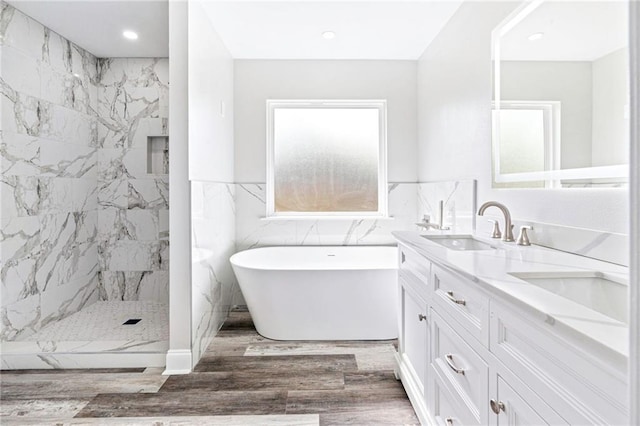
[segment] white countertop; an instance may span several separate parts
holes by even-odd
[[[552,324],[559,334],[569,337],[583,348],[606,360],[625,361],[628,356],[629,334],[628,325],[608,317],[577,303],[519,279],[509,274],[520,272],[558,272],[597,271],[616,277],[628,283],[628,268],[618,265],[534,245],[525,247],[482,236],[474,235],[476,239],[490,244],[497,248],[493,250],[461,251],[450,250],[421,236],[426,235],[447,235],[442,231],[421,232],[393,232],[394,237],[402,244],[435,262],[455,270],[471,279],[484,289],[538,316],[547,324]]]

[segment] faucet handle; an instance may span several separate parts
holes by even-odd
[[[527,230],[533,230],[533,226],[521,226],[519,235],[516,242],[517,245],[525,246],[529,246],[531,245],[527,232]]]
[[[500,229],[498,221],[494,220],[488,220],[488,222],[493,224],[493,228],[491,236],[491,238],[499,239],[502,235]]]

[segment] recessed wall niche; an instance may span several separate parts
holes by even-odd
[[[152,174],[169,174],[169,140],[168,136],[148,136],[147,141],[147,173]]]

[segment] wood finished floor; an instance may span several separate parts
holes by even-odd
[[[107,424],[114,425],[223,425],[227,426],[272,425],[310,426],[315,425],[418,425],[418,421],[402,386],[393,375],[393,341],[366,342],[277,342],[263,338],[256,332],[248,312],[233,311],[192,373],[188,375],[162,376],[162,369],[43,370],[3,371],[0,377],[0,424],[75,425]]]

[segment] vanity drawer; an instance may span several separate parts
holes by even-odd
[[[488,348],[489,340],[489,299],[480,291],[474,288],[477,284],[467,278],[433,263],[432,268],[432,276],[434,301],[444,312],[450,316],[462,326],[484,346]]]
[[[400,263],[399,270],[404,273],[414,276],[417,280],[426,284],[430,283],[431,271],[431,262],[425,258],[401,245],[400,247]]]
[[[433,416],[437,425],[444,426],[479,425],[480,424],[470,411],[465,407],[463,403],[448,387],[434,368],[431,373],[433,376],[433,389],[432,393],[433,397]]]
[[[498,303],[492,303],[491,314],[491,352],[505,366],[537,394],[543,396],[544,401],[570,424],[626,424],[629,410],[627,399],[628,383],[625,358],[618,361],[601,359],[594,353],[592,344],[586,347],[581,343],[573,341],[570,336],[562,335],[562,329],[558,330],[552,318],[541,315],[537,316],[510,309]]]
[[[432,310],[431,315],[432,347],[431,364],[441,378],[450,384],[451,389],[459,395],[465,406],[471,413],[478,424],[486,424],[488,412],[489,367],[483,358],[457,333],[446,322],[442,317]]]

